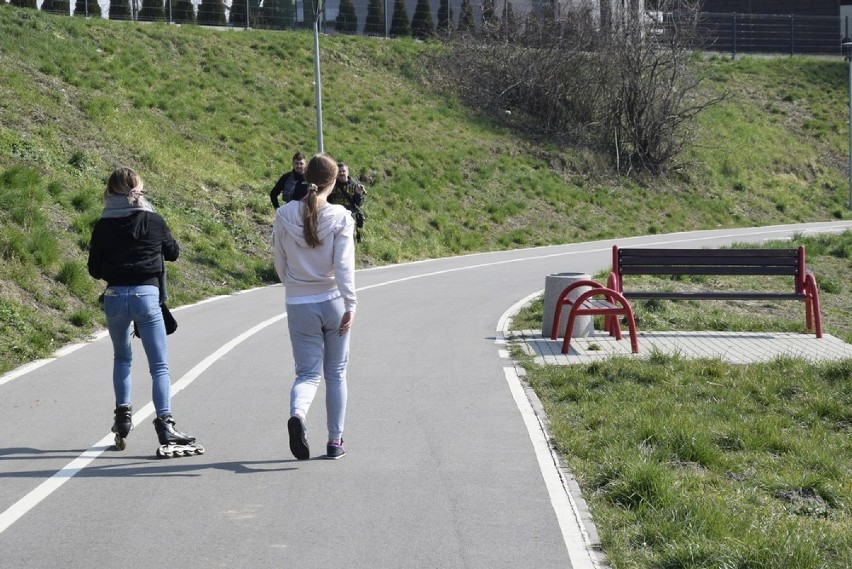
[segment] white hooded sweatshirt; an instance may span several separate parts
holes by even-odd
[[[343,206],[325,203],[319,207],[317,234],[321,244],[312,248],[305,243],[301,209],[303,205],[301,201],[290,201],[278,209],[273,227],[274,262],[276,271],[285,288],[286,299],[332,293],[328,298],[335,298],[337,290],[343,298],[346,312],[355,312],[357,302],[354,283],[355,260],[354,221],[349,212]]]

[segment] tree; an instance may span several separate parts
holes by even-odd
[[[28,8],[37,9],[37,0],[11,0],[11,5],[22,8]]]
[[[246,27],[248,22],[246,11],[248,4],[248,0],[232,0],[229,12],[229,23],[235,27]]]
[[[482,26],[484,27],[490,24],[495,22],[496,18],[496,13],[494,0],[483,0],[482,5]]]
[[[293,0],[264,0],[261,12],[261,22],[264,27],[275,29],[285,29],[294,27],[295,17],[295,9]]]
[[[394,37],[409,36],[411,35],[411,25],[406,6],[405,0],[394,0],[394,8],[391,23],[390,35]]]
[[[440,2],[437,14],[437,32],[441,35],[449,35],[452,30],[452,14],[449,0],[440,0]]]
[[[364,34],[367,35],[385,36],[385,18],[383,2],[382,0],[369,0],[368,9],[365,25]]]
[[[415,38],[422,39],[427,39],[435,36],[435,28],[430,6],[429,0],[418,0],[412,22],[412,34]]]
[[[114,20],[128,20],[132,19],[129,0],[110,0],[108,12],[109,12],[109,19]]]
[[[69,0],[44,0],[41,9],[42,11],[52,13],[59,14],[70,15],[70,5]]]
[[[462,34],[472,34],[476,32],[475,24],[472,7],[470,0],[462,0],[457,28],[458,32]]]
[[[486,35],[499,36],[499,32],[501,28],[501,23],[496,10],[495,4],[495,0],[483,0],[482,9],[481,33]]]
[[[518,31],[518,22],[515,16],[512,4],[507,0],[505,0],[503,17],[500,21],[499,28],[499,36],[509,42],[513,41]]]
[[[194,7],[191,0],[167,0],[170,1],[174,1],[171,17],[173,22],[180,24],[192,24],[196,23],[196,17]]]
[[[97,0],[76,0],[74,11],[74,16],[86,17],[84,16],[93,17],[101,17],[102,14],[100,6]]]
[[[202,0],[198,7],[197,22],[204,25],[224,26],[227,22],[225,11],[225,6],[223,0]]]
[[[335,24],[336,31],[344,33],[357,33],[358,29],[358,20],[354,5],[352,0],[341,0]]]
[[[312,28],[316,17],[316,13],[318,8],[318,0],[303,0],[303,25],[308,28]]]
[[[165,12],[162,0],[142,0],[141,7],[137,18],[141,21],[161,21],[165,20]]]

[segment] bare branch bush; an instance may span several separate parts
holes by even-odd
[[[659,176],[677,165],[677,161],[693,138],[696,115],[720,98],[704,94],[694,55],[697,39],[699,7],[695,0],[660,0],[657,11],[603,24],[587,3],[564,9],[557,18],[553,13],[531,13],[510,31],[507,26],[496,26],[488,33],[451,35],[447,40],[448,50],[432,63],[440,82],[457,91],[469,105],[499,117],[510,117],[513,125],[555,138],[562,144],[589,148],[606,154],[617,171],[625,172],[641,170]]]

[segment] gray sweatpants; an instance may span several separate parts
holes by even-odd
[[[328,433],[329,439],[341,439],[343,433],[347,398],[346,372],[349,354],[349,333],[341,336],[338,330],[344,311],[344,303],[342,297],[318,303],[287,305],[288,325],[295,363],[296,377],[290,393],[290,414],[305,417],[318,389],[320,379],[324,376],[326,383],[326,404]]]

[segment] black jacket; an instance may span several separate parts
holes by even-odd
[[[100,218],[93,229],[88,262],[88,271],[93,278],[105,280],[108,285],[120,286],[149,285],[159,286],[159,278],[164,272],[163,260],[176,261],[179,255],[179,246],[172,236],[166,223],[158,213],[142,211],[120,218]]]
[[[269,194],[271,202],[276,209],[281,205],[278,199],[280,193],[284,203],[294,200],[301,199],[306,193],[307,186],[303,175],[297,173],[292,170],[282,175],[279,179]]]

